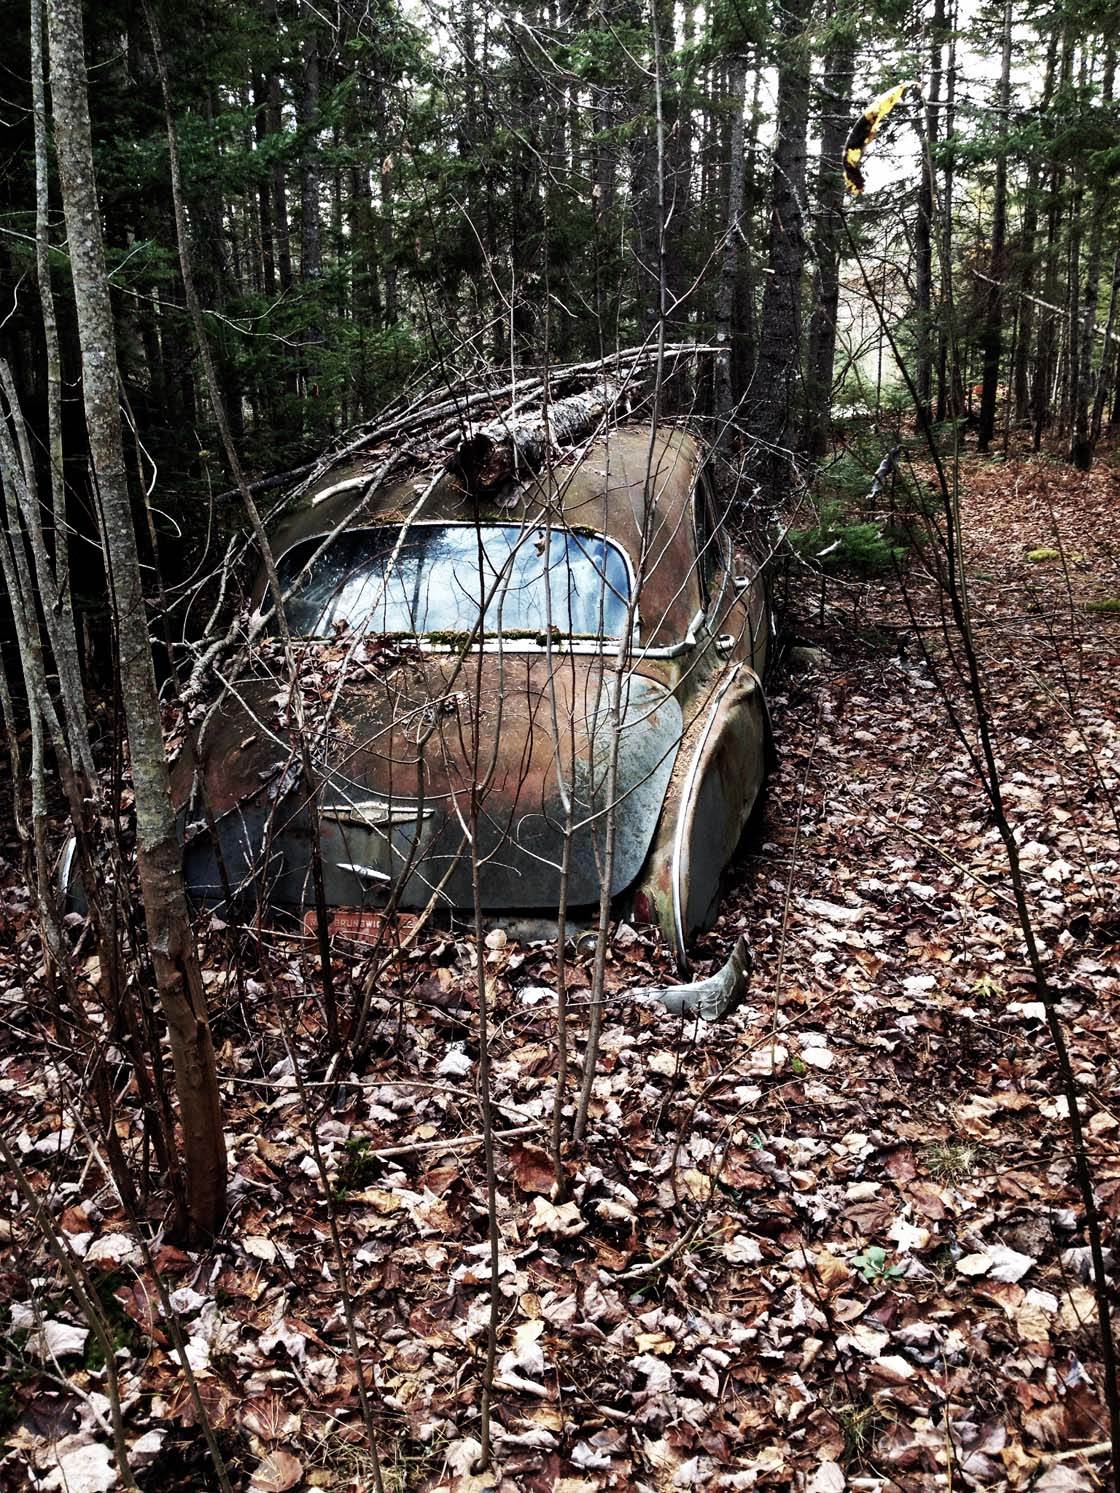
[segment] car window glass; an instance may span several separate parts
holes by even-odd
[[[699,567],[703,595],[706,603],[718,589],[718,574],[722,557],[722,543],[715,521],[713,504],[706,477],[702,475],[695,488],[695,519]]]
[[[287,604],[290,630],[303,637],[329,636],[338,625],[380,633],[473,632],[485,605],[485,633],[541,633],[550,625],[564,633],[617,639],[625,627],[629,588],[628,570],[622,553],[603,536],[509,525],[422,524],[407,529],[389,525],[353,530],[341,535],[313,565],[309,575]],[[279,566],[281,586],[287,589],[322,542],[317,538],[301,542],[283,556]]]

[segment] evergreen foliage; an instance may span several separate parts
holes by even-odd
[[[729,411],[732,448],[763,434],[778,451],[768,481],[783,492],[805,465],[831,460],[829,416],[835,405],[911,437],[914,419],[872,296],[947,441],[980,432],[993,451],[1019,429],[1085,463],[1117,412],[1120,136],[1115,86],[1116,0],[1060,1],[1041,12],[989,3],[960,24],[943,0],[914,7],[883,0],[868,8],[832,0],[791,32],[766,0],[651,10],[630,0],[570,9],[531,5],[510,13],[441,0],[346,0],[328,13],[301,0],[162,1],[155,7],[168,58],[196,274],[224,395],[248,471],[261,475],[294,466],[422,380],[591,357],[651,335],[662,299],[671,339],[729,340],[730,373],[673,396],[694,415]],[[157,469],[161,509],[192,543],[205,539],[201,504],[229,485],[199,374],[175,250],[164,121],[149,38],[134,0],[86,5],[93,134],[124,391],[146,456]],[[34,284],[34,177],[28,69],[13,63],[0,238],[0,269],[11,294],[0,336],[38,430],[47,393]],[[900,105],[877,143],[866,196],[836,204],[839,163],[818,155],[876,91],[916,76],[931,107]],[[778,242],[775,116],[781,85],[807,66],[811,92],[786,94],[804,117],[808,154],[803,233],[795,243]],[[73,487],[85,503],[75,324],[56,184],[52,177],[52,237]],[[968,60],[998,51],[1007,26],[1013,65],[1004,110],[996,81]],[[5,4],[10,55],[27,57],[28,21],[23,3]],[[796,294],[769,297],[780,271]],[[730,161],[734,137],[745,167],[736,182]],[[992,246],[995,218],[1004,222],[1003,249]],[[992,284],[999,282],[997,347]]]

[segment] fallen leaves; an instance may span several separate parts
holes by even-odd
[[[518,1142],[510,1149],[509,1164],[518,1188],[527,1193],[535,1193],[550,1196],[554,1191],[555,1177],[551,1156],[541,1148],[527,1143]]]
[[[281,1449],[275,1449],[262,1458],[253,1471],[249,1481],[249,1493],[287,1493],[302,1481],[304,1472],[303,1464],[294,1454]]]
[[[544,1140],[554,1098],[555,948],[490,935],[486,947],[496,1109],[514,1129],[498,1146],[499,1264],[492,1280],[477,1108],[475,952],[469,940],[435,931],[402,955],[400,984],[374,992],[370,1048],[315,1120],[345,1254],[359,1354],[352,1354],[323,1189],[288,1054],[270,1014],[277,997],[299,1015],[307,1063],[322,1043],[310,969],[299,941],[273,940],[246,986],[252,1042],[223,1007],[234,1210],[228,1235],[213,1252],[168,1251],[158,1257],[208,1417],[235,1452],[238,1487],[269,1493],[367,1477],[357,1378],[375,1398],[387,1442],[407,1447],[418,1487],[594,1493],[609,1487],[843,1489],[869,1473],[909,1493],[953,1487],[1061,1492],[1094,1486],[1091,1458],[1056,1459],[1102,1436],[1095,1298],[1052,1052],[1011,920],[999,846],[912,642],[904,609],[885,583],[863,593],[859,636],[845,622],[822,668],[771,688],[781,747],[761,837],[697,962],[704,967],[746,931],[756,960],[750,1001],[719,1027],[694,1031],[625,994],[664,977],[669,963],[649,930],[630,926],[608,953],[608,1004],[586,1148],[565,1153],[560,1190]],[[1008,638],[998,610],[1019,583],[995,526],[1025,522],[1001,485],[968,520],[998,581],[977,583],[972,596],[1005,732],[1008,795],[1085,1099],[1085,1124],[1110,1247],[1120,1193],[1113,1017],[1120,925],[1102,893],[1120,869],[1116,826],[1084,790],[1085,736],[1118,759],[1115,648],[1086,635],[1077,729],[1028,683],[1041,634]],[[113,1315],[133,1454],[154,1486],[173,1486],[162,1469],[201,1445],[195,1405],[135,1237],[87,1158],[44,1055],[29,1045],[0,1053],[0,1101],[19,1112],[19,1144],[69,1248],[86,1260]],[[97,1394],[88,1332],[23,1219],[13,1215],[3,1247],[14,1357],[12,1465],[38,1486],[102,1493],[116,1476],[103,1427],[54,1382],[61,1375]],[[493,1472],[478,1475],[477,1378],[492,1310],[498,1315]],[[570,950],[569,990],[587,990],[589,960]],[[350,945],[337,970],[342,1000],[353,999]],[[121,1138],[139,1148],[136,1110],[124,1105]]]
[[[26,1347],[30,1355],[44,1362],[83,1354],[89,1337],[89,1329],[58,1319],[44,1319],[23,1303],[14,1303],[11,1310],[11,1325],[14,1330],[28,1332]]]
[[[56,1450],[55,1465],[49,1469],[39,1487],[45,1490],[63,1489],[67,1493],[105,1493],[118,1486],[118,1475],[113,1455],[107,1446],[99,1442],[81,1442],[74,1444],[61,1443]]]
[[[533,1198],[533,1215],[529,1223],[529,1231],[534,1234],[549,1234],[564,1237],[570,1237],[580,1233],[588,1226],[575,1202],[568,1202],[555,1205],[538,1195]]]

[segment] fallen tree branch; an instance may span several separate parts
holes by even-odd
[[[542,369],[525,369],[525,377],[490,389],[452,390],[451,395],[430,404],[421,396],[408,409],[388,420],[342,437],[326,452],[305,464],[249,482],[246,489],[252,494],[269,491],[311,477],[350,456],[354,456],[404,432],[414,435],[426,433],[439,421],[451,416],[452,426],[466,437],[469,433],[465,415],[490,403],[495,412],[493,426],[511,419],[511,411],[543,390],[546,379],[554,388],[580,380],[601,378],[608,372],[657,364],[659,351],[655,345],[626,348],[597,360]],[[707,344],[684,342],[666,344],[662,355],[677,360],[694,356],[713,355],[721,350]],[[218,494],[215,501],[224,502],[240,496],[240,489],[234,488]],[[510,406],[502,413],[504,402]]]
[[[461,1148],[484,1144],[483,1134],[472,1134],[451,1139],[438,1139],[414,1142],[363,1152],[363,1158],[380,1160],[396,1158],[429,1151],[451,1151]],[[537,1122],[493,1132],[493,1140],[508,1140],[539,1132],[544,1128],[544,1121]]]
[[[624,396],[624,386],[604,378],[590,389],[561,399],[520,417],[503,416],[467,433],[455,446],[451,463],[472,495],[481,496],[494,493],[507,482],[539,471],[550,448],[569,446],[593,431],[600,422],[611,418]]]

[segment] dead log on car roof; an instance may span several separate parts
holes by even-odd
[[[338,438],[321,456],[300,466],[249,483],[250,492],[258,493],[298,483],[297,494],[307,490],[327,471],[341,461],[406,434],[412,437],[446,436],[446,429],[432,429],[446,423],[462,439],[465,415],[485,404],[498,411],[506,404],[505,414],[489,422],[495,427],[512,420],[514,414],[531,399],[537,409],[546,381],[546,369],[527,369],[511,382],[507,378],[489,388],[478,388],[477,383],[446,386],[439,395],[422,393],[403,405],[398,403],[386,418],[350,430]],[[550,367],[547,371],[547,383],[553,390],[581,382],[594,390],[609,371],[629,385],[633,393],[635,374],[656,364],[659,352],[655,345],[620,350],[601,359]],[[660,353],[675,364],[696,356],[713,354],[720,349],[702,343],[668,343]],[[216,502],[238,497],[236,489],[219,494]]]
[[[618,413],[625,402],[625,386],[615,381],[603,379],[591,388],[519,415],[504,416],[474,429],[456,443],[450,464],[472,497],[490,496],[512,479],[518,479],[540,470],[549,451],[568,447],[593,434],[602,423]]]

